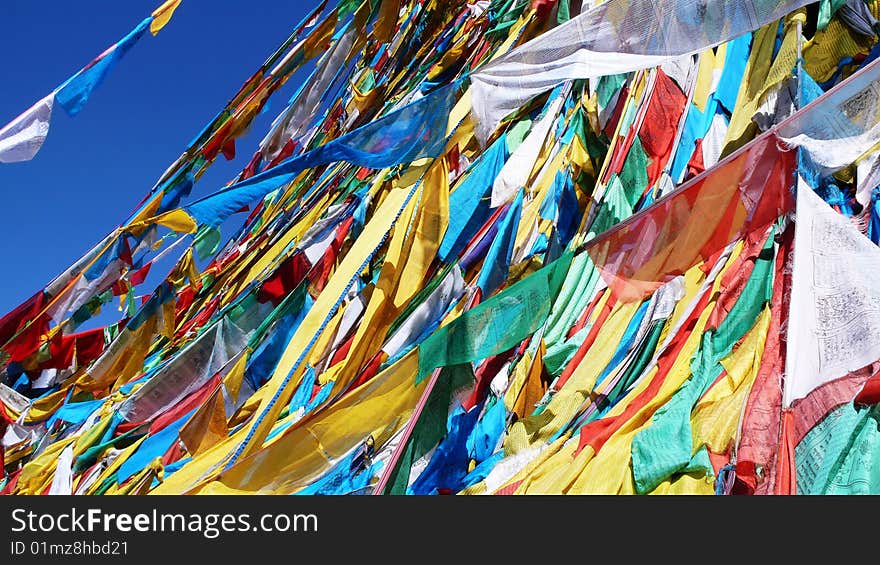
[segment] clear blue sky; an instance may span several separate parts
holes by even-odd
[[[70,119],[59,106],[54,111],[48,139],[31,162],[0,164],[0,195],[2,199],[0,233],[0,263],[4,275],[0,284],[0,316],[43,287],[127,217],[159,177],[201,129],[275,49],[319,0],[184,0],[167,26],[155,37],[147,33],[109,74],[77,117]],[[32,0],[3,0],[0,4],[0,85],[0,126],[6,124],[135,27],[159,5],[163,0],[89,0],[40,2]],[[250,132],[238,141],[236,160],[227,163],[222,155],[196,186],[193,197],[218,189],[245,165],[276,114],[282,109],[307,69],[297,74],[271,100],[269,109],[257,118]]]

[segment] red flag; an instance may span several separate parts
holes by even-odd
[[[619,299],[625,302],[640,300],[649,295],[660,286],[711,256],[726,245],[747,233],[763,229],[794,207],[791,189],[796,162],[794,151],[784,149],[776,136],[767,135],[728,157],[712,169],[682,185],[679,189],[588,242],[586,249],[608,285]]]
[[[644,151],[650,159],[647,169],[648,175],[648,187],[653,186],[659,178],[671,154],[676,131],[687,100],[684,94],[673,80],[668,77],[662,70],[657,69],[656,81],[639,134]]]

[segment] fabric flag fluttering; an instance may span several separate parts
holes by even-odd
[[[11,163],[31,160],[41,148],[48,134],[53,107],[56,102],[73,118],[80,112],[92,93],[103,80],[112,68],[141,37],[149,29],[154,36],[168,23],[181,0],[167,0],[120,41],[111,46],[95,59],[45,97],[0,130],[0,163]]]
[[[472,76],[474,88],[472,98],[479,140],[485,142],[505,116],[539,94],[546,92],[566,80],[594,78],[646,69],[713,47],[770,23],[808,4],[811,0],[787,0],[783,2],[766,2],[759,0],[668,0],[657,4],[624,0],[608,0],[478,69]]]
[[[44,287],[0,319],[0,494],[773,494],[880,493],[878,410],[880,399],[880,157],[879,3],[736,0],[572,3],[547,1],[344,0],[315,6],[214,115],[122,224]],[[165,25],[179,2],[168,2],[118,44],[0,132],[0,155],[10,161],[35,154],[57,103],[75,113],[114,63],[141,35]],[[253,154],[222,188],[196,200],[189,196],[220,154],[230,161],[244,149]],[[283,109],[256,140],[244,135],[273,98],[284,95]],[[315,67],[299,85],[295,72],[314,59]],[[174,264],[165,274],[156,270],[166,256]],[[99,311],[112,322],[94,327]]]

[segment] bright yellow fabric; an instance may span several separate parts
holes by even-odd
[[[74,435],[51,444],[39,455],[24,465],[19,475],[16,487],[18,494],[39,494],[51,482],[60,455],[66,447],[78,439]]]
[[[774,22],[756,31],[753,36],[752,47],[725,138],[722,155],[729,154],[750,140],[756,130],[756,126],[752,119],[765,93],[779,82],[770,80],[771,64],[778,23]],[[781,66],[790,59],[791,65],[786,67],[788,73],[792,70],[796,56],[796,35],[793,29],[788,29],[776,59]],[[776,74],[779,80],[783,79]]]
[[[388,329],[406,305],[419,290],[446,231],[449,215],[449,197],[448,178],[445,159],[436,159],[424,175],[418,200],[415,196],[402,215],[394,231],[378,280],[362,317],[343,365],[336,377],[338,385],[342,391],[355,376],[362,364],[380,349]]]
[[[198,230],[198,226],[194,219],[182,209],[175,209],[164,213],[154,218],[155,223],[168,228],[179,233],[194,233]]]
[[[400,0],[382,0],[377,19],[372,31],[372,34],[379,43],[385,43],[390,39],[397,23],[398,14],[400,10]]]
[[[224,399],[222,391],[222,387],[218,387],[214,392],[183,426],[180,430],[179,435],[190,454],[203,453],[209,448],[221,442],[228,434]]]
[[[31,408],[27,412],[24,419],[24,423],[33,423],[45,420],[51,416],[64,402],[70,387],[68,385],[49,395],[33,400],[31,404]]]
[[[223,384],[229,397],[233,403],[237,403],[240,392],[240,389],[249,357],[249,351],[247,350],[239,358],[224,378]]]
[[[414,381],[418,366],[417,350],[413,350],[399,361],[336,403],[310,417],[300,425],[288,429],[270,445],[259,450],[198,490],[202,494],[235,493],[289,494],[302,488],[328,470],[332,465],[370,437],[374,438],[376,446],[384,445],[394,434],[406,424],[426,385],[427,379],[415,386]]]
[[[150,32],[155,36],[170,20],[174,12],[180,4],[182,0],[167,0],[152,13],[153,20],[150,24]]]
[[[842,59],[869,52],[873,44],[873,38],[866,38],[853,33],[838,17],[833,17],[825,30],[818,31],[803,47],[804,69],[816,82],[823,82],[829,80],[838,68],[838,64]]]
[[[339,265],[290,340],[271,378],[262,388],[266,390],[264,398],[271,398],[277,395],[276,401],[270,408],[261,403],[259,412],[261,420],[253,425],[255,430],[252,437],[240,454],[243,457],[262,444],[299,382],[297,378],[289,379],[284,387],[283,382],[291,371],[298,357],[309,349],[309,343],[329,316],[340,297],[346,293],[350,283],[362,269],[366,260],[391,228],[398,214],[409,203],[410,189],[399,188],[391,192],[367,224]]]
[[[91,391],[103,389],[115,383],[118,387],[123,385],[140,372],[151,343],[158,330],[159,315],[152,315],[138,328],[130,332],[127,328],[102,355],[76,382],[77,386],[81,389]]]
[[[743,339],[742,343],[721,362],[726,370],[726,375],[709,389],[696,405],[692,414],[691,422],[695,447],[705,444],[712,452],[719,453],[727,451],[736,436],[740,416],[752,385],[757,375],[767,336],[770,320],[770,310],[766,307],[753,327]]]
[[[713,81],[713,76],[716,66],[714,49],[709,48],[700,53],[699,64],[692,102],[701,112],[705,112],[705,110]]]

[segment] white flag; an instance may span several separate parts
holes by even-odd
[[[48,133],[54,98],[54,92],[39,101],[0,130],[0,162],[7,163],[27,161],[33,158],[40,149]]]
[[[816,195],[804,180],[800,178],[797,193],[793,267],[784,388],[784,404],[787,408],[796,400],[804,397],[818,387],[880,359],[880,248],[859,232],[848,218],[838,213]]]

